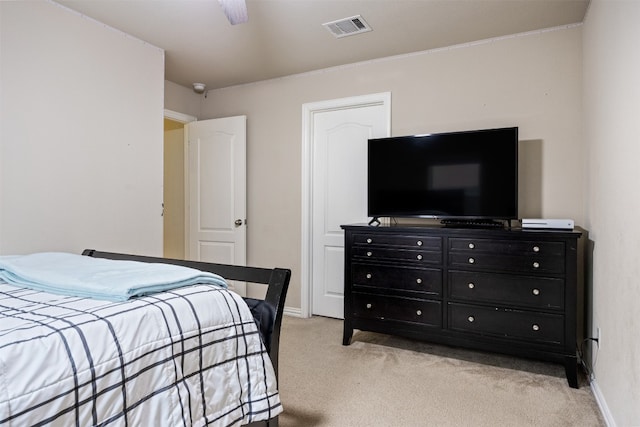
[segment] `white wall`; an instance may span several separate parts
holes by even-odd
[[[592,0],[584,28],[584,135],[589,150],[588,163],[588,185],[587,222],[592,246],[593,328],[600,327],[602,338],[595,361],[596,390],[603,400],[608,421],[614,426],[640,426],[640,319],[638,308],[640,297],[640,223],[638,219],[640,212],[640,96],[640,1],[610,1]]]
[[[47,1],[0,2],[0,94],[0,204],[0,254],[53,250],[77,252],[86,247],[162,255],[162,162],[164,70],[164,51]]]
[[[493,40],[413,55],[397,57],[240,86],[211,91],[203,102],[202,119],[244,114],[248,116],[248,264],[290,267],[294,273],[286,305],[300,308],[301,254],[301,187],[302,103],[392,91],[392,134],[397,135],[490,127],[519,126],[521,145],[521,217],[574,218],[579,225],[584,225],[584,162],[581,129],[581,94],[582,86],[581,25]]]
[[[201,110],[201,105],[205,95],[203,94],[196,94],[193,90],[169,81],[165,81],[165,85],[164,89],[165,97],[164,103],[165,109],[176,112],[195,117],[199,117]]]

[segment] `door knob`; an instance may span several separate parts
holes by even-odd
[[[243,221],[241,219],[237,219],[236,221],[235,219],[235,226],[238,227],[242,225]]]

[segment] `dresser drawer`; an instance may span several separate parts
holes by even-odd
[[[495,254],[529,255],[550,256],[563,256],[565,249],[563,242],[520,241],[512,240],[501,240],[466,238],[449,238],[449,249],[453,251],[464,251],[483,252]]]
[[[530,273],[563,274],[565,265],[563,257],[522,256],[500,255],[481,253],[463,253],[459,252],[455,253],[451,252],[449,255],[449,266],[468,269],[473,268],[497,270]]]
[[[437,301],[369,294],[365,293],[353,292],[353,315],[358,317],[385,320],[392,320],[417,323],[432,326],[441,326],[441,303]]]
[[[472,301],[497,303],[543,309],[564,309],[564,280],[559,278],[539,277],[473,272],[449,271],[449,296],[453,299],[461,299]]]
[[[394,248],[368,247],[353,247],[352,252],[352,256],[356,258],[377,260],[402,261],[420,263],[440,264],[442,261],[442,253],[438,251],[416,250],[398,249]]]
[[[403,235],[387,234],[377,234],[373,233],[361,234],[358,233],[353,236],[355,245],[361,245],[370,246],[374,245],[383,246],[422,249],[440,251],[442,250],[442,237],[426,236]]]
[[[418,292],[435,295],[440,295],[442,291],[442,270],[438,269],[430,269],[410,267],[395,267],[353,263],[351,269],[351,278],[354,287],[363,286]]]
[[[477,334],[485,334],[507,338],[521,339],[531,342],[563,344],[564,340],[564,316],[558,315],[496,308],[463,304],[450,303],[448,307],[448,315],[449,329]]]

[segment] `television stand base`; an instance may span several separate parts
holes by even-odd
[[[485,220],[479,219],[475,220],[453,219],[444,219],[440,221],[445,227],[460,228],[468,228],[501,229],[505,228],[504,222],[497,220]]]

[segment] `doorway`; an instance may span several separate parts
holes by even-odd
[[[185,238],[185,184],[185,153],[184,130],[185,124],[197,120],[195,117],[171,111],[165,109],[164,116],[164,134],[163,143],[164,147],[163,186],[163,256],[169,258],[186,259]]]
[[[164,142],[164,186],[163,191],[164,257],[246,266],[246,116],[239,116],[197,121],[196,118],[175,113],[168,114],[165,109]],[[242,296],[246,295],[246,283],[229,281],[229,288]]]

